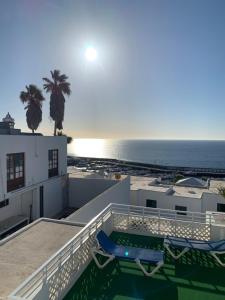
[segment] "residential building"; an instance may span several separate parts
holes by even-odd
[[[177,184],[165,184],[158,178],[151,177],[131,176],[131,204],[141,206],[166,209],[185,211],[200,212],[204,213],[208,211],[212,211],[225,212],[225,198],[220,195],[218,191],[218,187],[225,187],[225,181],[221,180],[211,180],[205,184],[200,180],[192,178],[184,179]]]
[[[11,120],[8,115],[8,119],[1,123],[2,128],[9,128],[5,132],[0,130],[0,235],[5,233],[5,231],[24,223],[32,221],[40,217],[52,217],[64,208],[66,204],[67,190],[67,167],[66,163],[67,145],[66,137],[60,137],[36,135],[31,135],[17,131],[9,132],[14,129],[14,124],[9,124]]]

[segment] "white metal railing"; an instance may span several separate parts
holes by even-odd
[[[207,214],[194,212],[185,211],[178,211],[166,209],[153,208],[113,204],[111,208],[113,221],[113,230],[118,231],[122,231],[139,234],[152,235],[164,236],[168,235],[205,240],[210,240],[211,224],[211,214]]]
[[[177,211],[165,209],[150,208],[117,204],[110,204],[99,214],[94,218],[77,234],[25,281],[9,296],[9,299],[19,300],[24,299],[52,299],[50,300],[62,299],[75,282],[79,277],[91,260],[90,250],[95,243],[95,235],[98,230],[103,229],[109,234],[113,231],[122,231],[139,234],[164,236],[169,235],[192,238],[203,239],[210,239],[211,227],[212,219],[210,214],[191,212],[187,211],[185,215],[178,213],[185,213],[182,211]],[[213,221],[216,215],[220,216],[220,213],[213,213]]]

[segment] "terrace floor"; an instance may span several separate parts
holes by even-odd
[[[93,260],[89,265],[85,271],[63,300],[140,300],[163,300],[220,300],[225,299],[225,269],[217,265],[212,257],[206,253],[195,251],[191,251],[186,254],[178,261],[174,261],[168,253],[165,253],[165,265],[152,277],[145,277],[141,271],[135,263],[124,261],[113,261],[104,270],[99,270]],[[113,232],[111,236],[114,241],[122,245],[155,249],[163,249],[163,239],[136,235],[132,235],[124,233]]]

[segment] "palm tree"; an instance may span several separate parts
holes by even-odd
[[[43,86],[47,93],[49,92],[51,93],[50,98],[50,116],[54,121],[54,135],[56,135],[57,128],[58,130],[62,130],[63,128],[62,123],[64,119],[65,99],[64,95],[68,95],[69,96],[71,94],[70,83],[66,81],[69,78],[64,74],[60,74],[60,70],[53,70],[55,71],[51,71],[51,74],[52,80],[51,80],[47,78],[43,78],[44,82],[45,82]]]
[[[38,127],[42,120],[42,103],[45,99],[42,94],[42,91],[34,85],[32,84],[28,86],[26,86],[26,91],[21,91],[20,96],[22,103],[27,103],[27,106],[24,108],[28,111],[26,111],[26,118],[28,127],[32,130],[33,134]]]

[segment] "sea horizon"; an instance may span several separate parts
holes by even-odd
[[[142,139],[86,139],[73,139],[73,142],[68,147],[68,155],[79,157],[83,157],[102,158],[123,160],[156,165],[182,167],[205,168],[225,169],[225,140],[176,140]]]

